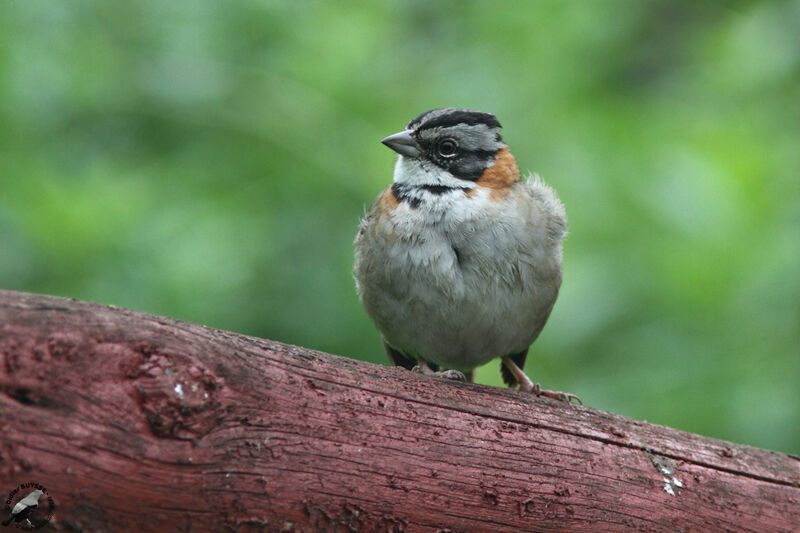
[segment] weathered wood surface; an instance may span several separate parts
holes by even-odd
[[[51,531],[405,531],[409,532],[482,531],[741,531],[764,532],[800,531],[800,460],[786,455],[706,438],[580,406],[569,406],[510,390],[446,381],[274,342],[116,308],[39,295],[0,290],[0,491],[31,480],[45,485],[57,504]]]

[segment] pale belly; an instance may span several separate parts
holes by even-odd
[[[382,251],[380,265],[362,283],[362,300],[388,343],[408,355],[441,365],[446,368],[468,371],[495,358],[525,350],[535,340],[545,323],[557,295],[558,284],[540,282],[547,265],[531,264],[531,256],[519,257],[513,249],[504,249],[501,240],[485,250],[470,249],[466,246],[455,246],[443,236],[431,235],[422,243],[394,243]]]

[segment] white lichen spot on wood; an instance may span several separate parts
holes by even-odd
[[[664,486],[663,490],[672,496],[676,496],[676,489],[683,488],[683,484],[678,478],[673,475],[677,470],[678,466],[677,462],[668,458],[649,453],[650,460],[659,473],[663,475]]]
[[[683,487],[683,485],[681,481],[675,477],[667,478],[669,477],[664,477],[665,486],[664,487],[664,491],[673,496],[677,495],[676,494],[676,489],[679,489]]]

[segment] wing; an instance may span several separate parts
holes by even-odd
[[[556,296],[561,283],[561,244],[566,234],[567,224],[565,209],[554,190],[540,179],[538,175],[534,174],[519,185],[524,186],[531,201],[531,210],[527,220],[526,233],[531,238],[526,245],[535,248],[543,248],[552,250],[544,254],[552,259],[544,264],[537,264],[536,254],[530,251],[530,260],[535,269],[542,275],[542,268],[551,273],[551,286],[555,285]],[[510,358],[520,369],[524,368],[528,351],[528,347],[520,352],[509,354]],[[501,375],[504,383],[510,386],[518,385],[516,378],[501,361]],[[541,318],[539,326],[533,334],[537,336],[546,322],[555,300],[555,295],[550,305]]]
[[[393,366],[400,366],[410,371],[417,363],[417,360],[406,355],[392,347],[384,340],[383,344],[390,361]]]

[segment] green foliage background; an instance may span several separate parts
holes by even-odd
[[[706,3],[689,1],[362,2],[150,1],[109,2],[9,0],[0,3],[0,287],[86,299],[174,317],[377,362],[386,362],[377,334],[355,297],[352,276],[352,239],[365,208],[390,180],[395,155],[377,142],[426,108],[457,105],[496,113],[521,167],[540,173],[560,194],[570,218],[562,293],[547,327],[529,356],[528,373],[549,387],[576,392],[591,406],[711,436],[800,454],[800,1]],[[479,382],[500,385],[497,361],[479,371]]]

